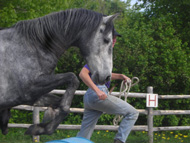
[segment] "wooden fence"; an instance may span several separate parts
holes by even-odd
[[[147,115],[147,125],[142,125],[134,126],[132,130],[135,131],[147,131],[148,133],[149,139],[149,143],[153,143],[153,133],[157,131],[161,131],[180,130],[190,130],[190,126],[180,126],[160,127],[154,127],[153,121],[153,117],[156,115],[175,115],[190,114],[190,110],[153,110],[153,107],[148,107],[145,109],[137,109],[141,115],[142,114]],[[23,110],[33,111],[33,123],[35,123],[35,124],[40,122],[39,115],[39,111],[44,111],[48,108],[46,107],[37,107],[25,105],[22,105],[14,107],[14,109]],[[190,95],[158,95],[158,99],[190,99]],[[148,87],[147,89],[147,93],[129,93],[128,96],[129,97],[142,98],[146,98],[147,94],[153,93],[153,87]],[[116,131],[118,130],[118,126],[112,125],[96,125],[95,130],[109,130]],[[58,130],[59,129],[78,130],[82,126],[78,125],[69,125],[61,124],[58,126]],[[32,124],[8,124],[9,128],[27,128]],[[83,113],[85,109],[81,108],[70,108],[70,111],[76,113]],[[65,92],[65,90],[54,90],[50,93],[57,94],[62,94],[62,96]],[[82,91],[78,90],[75,93],[75,95],[84,95],[86,91]],[[35,142],[39,142],[40,138],[40,136],[33,136],[33,141]],[[112,95],[116,96],[117,94],[118,96],[118,92],[112,92]]]

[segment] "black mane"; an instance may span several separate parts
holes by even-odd
[[[12,27],[16,28],[18,32],[26,37],[26,40],[31,41],[33,44],[44,45],[42,46],[51,50],[52,48],[56,49],[59,54],[60,47],[61,48],[71,46],[71,44],[79,39],[82,34],[89,35],[93,33],[98,27],[101,21],[102,21],[103,15],[99,13],[90,10],[82,9],[69,9],[71,10],[62,11],[50,14],[43,17],[38,18],[31,20],[20,21]],[[65,41],[69,42],[70,43],[65,43]]]

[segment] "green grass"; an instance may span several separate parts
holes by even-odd
[[[177,131],[175,132],[171,132],[167,131],[169,132],[155,132],[154,135],[154,143],[189,143],[190,141],[190,133],[185,132],[180,131],[182,132]],[[5,135],[0,134],[0,143],[33,143],[32,140],[32,136],[24,135],[24,131],[25,133],[26,129],[9,129],[9,131],[8,135],[4,136]],[[56,130],[54,134],[50,135],[41,135],[40,138],[40,143],[44,143],[51,140],[57,140],[65,138],[74,137],[75,137],[78,131],[79,130]],[[91,139],[93,141],[96,143],[113,143],[113,139],[116,133],[117,132],[107,131],[109,130],[105,131],[94,131],[94,132]],[[147,132],[135,131],[137,132],[131,132],[131,133],[128,138],[127,143],[148,143],[148,137]]]

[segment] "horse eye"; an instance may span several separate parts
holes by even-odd
[[[110,39],[106,38],[104,38],[104,41],[107,45],[110,41]]]
[[[100,29],[100,33],[103,33],[103,31],[104,30]]]

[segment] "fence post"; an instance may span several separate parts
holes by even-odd
[[[148,117],[147,121],[148,129],[149,143],[153,143],[153,107],[147,107],[148,113]],[[152,86],[148,86],[147,89],[147,93],[152,94],[153,94],[153,87]]]
[[[40,123],[39,111],[39,107],[34,107],[33,112],[33,124],[37,124]],[[34,134],[33,138],[33,142],[39,142],[40,138],[40,136],[39,135],[35,136]]]

